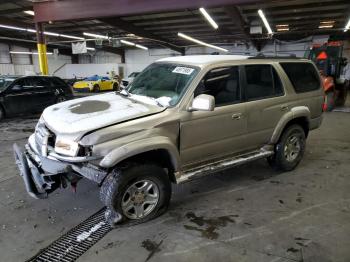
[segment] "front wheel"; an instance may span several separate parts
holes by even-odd
[[[93,92],[97,93],[100,92],[100,88],[99,85],[94,85],[93,88]]]
[[[300,125],[291,125],[284,131],[279,141],[275,147],[275,154],[271,157],[268,158],[268,162],[274,169],[284,171],[290,171],[296,168],[302,158],[304,154],[306,141],[305,137],[305,133],[303,129]]]
[[[141,223],[154,218],[162,214],[167,208],[169,204],[171,195],[171,185],[168,177],[163,168],[153,164],[146,164],[142,165],[130,165],[129,167],[122,169],[114,169],[108,176],[101,187],[100,196],[101,201],[112,211],[122,216],[122,220],[132,220],[135,222]]]

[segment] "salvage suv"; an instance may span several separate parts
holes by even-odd
[[[143,222],[159,215],[167,208],[171,197],[171,183],[181,183],[258,159],[266,158],[271,166],[282,171],[292,171],[302,159],[305,149],[305,141],[309,131],[321,126],[324,95],[318,71],[312,62],[304,59],[268,58],[224,55],[184,56],[161,59],[149,66],[124,90],[68,101],[46,108],[23,151],[14,144],[16,161],[28,192],[33,197],[44,198],[56,189],[71,184],[75,186],[79,179],[86,178],[101,185],[100,197],[110,214],[118,214],[121,219]]]

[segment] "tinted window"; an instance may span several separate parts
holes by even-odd
[[[18,91],[26,89],[29,89],[33,87],[28,83],[27,79],[23,78],[21,79],[17,79],[19,80],[15,81],[12,87],[13,92],[14,91]]]
[[[288,76],[294,88],[297,93],[306,92],[316,90],[320,88],[320,82],[318,73],[315,69],[313,65],[309,63],[280,63],[284,70]]]
[[[246,85],[245,92],[247,100],[254,100],[276,96],[283,95],[283,89],[281,81],[277,73],[274,68],[270,65],[245,65],[246,81]]]
[[[50,82],[47,80],[49,79],[37,77],[32,77],[27,80],[29,85],[34,88],[43,88],[48,87],[50,86]]]
[[[215,97],[215,106],[221,106],[236,103],[240,101],[239,71],[237,66],[233,67],[216,68],[210,71],[205,76],[201,81],[196,90],[194,95],[197,96],[200,94],[206,94],[211,95]]]

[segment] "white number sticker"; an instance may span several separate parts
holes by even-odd
[[[177,67],[171,72],[176,73],[188,75],[192,74],[192,73],[194,70],[195,69],[184,67]]]

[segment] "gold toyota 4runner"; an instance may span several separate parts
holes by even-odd
[[[101,185],[100,199],[108,207],[106,215],[110,221],[127,220],[142,222],[155,217],[165,210],[171,199],[171,183],[181,183],[261,158],[266,158],[271,166],[277,169],[287,171],[294,169],[302,159],[305,149],[305,141],[309,131],[320,126],[322,119],[322,108],[324,96],[318,72],[313,63],[304,59],[266,58],[226,55],[205,55],[201,56],[183,56],[161,59],[144,69],[128,87],[120,92],[112,92],[73,100],[54,105],[45,109],[24,151],[14,144],[15,157],[27,191],[33,197],[44,198],[56,189],[70,184],[74,186],[83,177]]]

